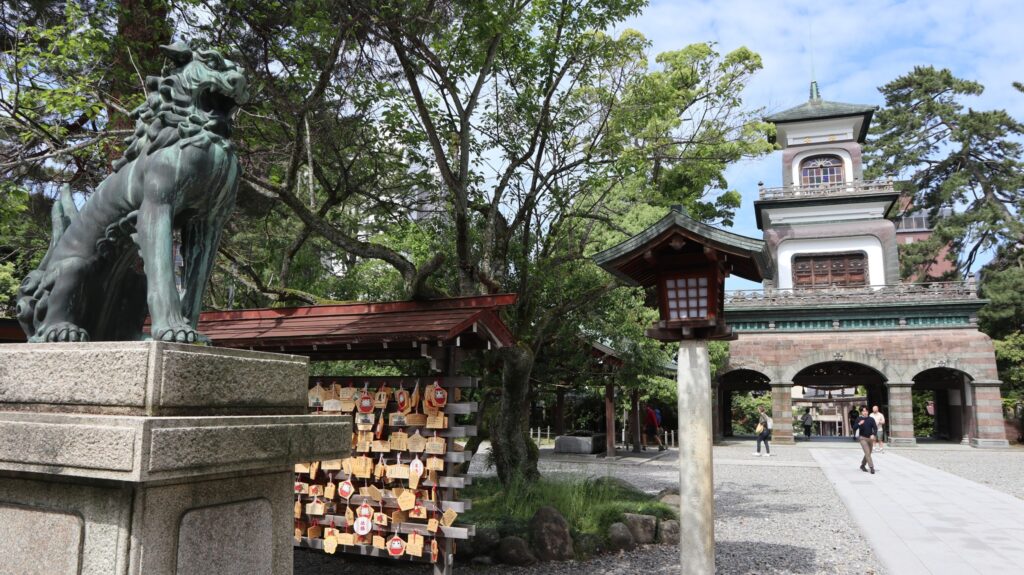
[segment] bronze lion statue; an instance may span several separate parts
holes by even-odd
[[[144,340],[143,328],[148,311],[151,339],[191,343],[205,339],[195,329],[223,226],[234,206],[240,174],[239,162],[229,139],[234,111],[248,99],[246,79],[239,67],[214,50],[195,50],[182,42],[160,47],[170,61],[160,77],[146,77],[147,100],[131,113],[137,124],[123,157],[113,164],[114,171],[98,187],[79,212],[66,185],[52,208],[53,229],[50,246],[38,268],[27,276],[19,288],[17,314],[30,342]],[[175,270],[175,231],[179,232],[184,269],[181,275],[184,291],[179,292]]]

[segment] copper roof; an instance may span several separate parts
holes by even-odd
[[[516,302],[516,294],[464,297],[436,300],[322,305],[286,308],[272,308],[202,313],[200,317],[199,331],[210,338],[215,346],[285,352],[306,355],[315,360],[406,358],[420,357],[422,344],[457,344],[470,348],[504,347],[514,344],[513,336],[498,316],[498,309]]]
[[[663,218],[645,230],[615,246],[594,255],[592,260],[627,284],[647,286],[655,284],[657,268],[644,259],[645,253],[658,250],[672,242],[675,237],[690,241],[685,250],[693,250],[697,246],[710,248],[728,254],[730,263],[734,266],[733,273],[750,281],[761,281],[766,277],[773,277],[772,261],[765,244],[762,240],[739,235],[700,222],[674,209]]]

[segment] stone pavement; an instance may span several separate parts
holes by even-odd
[[[811,448],[810,452],[834,487],[878,557],[889,573],[904,575],[992,575],[1020,573],[1024,562],[1024,501],[975,482],[941,471],[889,452],[875,456],[876,476],[859,471],[860,450]]]

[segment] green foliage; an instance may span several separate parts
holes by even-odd
[[[926,391],[922,392],[912,392],[913,415],[914,433],[915,437],[932,437],[935,432],[935,420],[934,416],[927,413],[927,406],[929,402],[934,400],[934,392]]]
[[[505,487],[495,478],[480,478],[462,492],[473,501],[473,508],[461,517],[467,522],[482,526],[496,528],[503,534],[522,536],[528,523],[539,507],[548,506],[556,508],[565,518],[573,531],[604,536],[612,523],[621,521],[624,513],[638,513],[654,515],[662,519],[676,519],[676,511],[652,497],[620,481],[608,478],[572,480],[558,479],[541,479],[535,482],[515,481]]]
[[[980,296],[991,301],[978,312],[980,329],[995,339],[1001,338],[1018,331],[1024,326],[1024,292],[1021,288],[1024,284],[1024,268],[1016,262],[1001,269],[999,264],[1002,258],[998,258],[983,271],[983,277],[980,287]],[[1022,253],[1020,258],[1024,258]]]
[[[759,419],[758,407],[764,407],[766,413],[772,415],[772,398],[770,392],[751,392],[747,393],[732,393],[732,405],[731,410],[733,435],[753,435]]]
[[[1001,379],[1003,383],[1004,396],[1010,399],[1024,400],[1024,333],[1018,331],[994,342],[997,362]]]

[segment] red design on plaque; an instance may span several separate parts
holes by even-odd
[[[347,500],[354,493],[355,489],[353,485],[349,480],[345,480],[339,485],[338,490],[340,497]]]
[[[435,383],[431,396],[432,402],[436,407],[443,407],[446,405],[448,393],[445,389],[439,386]]]
[[[371,518],[374,512],[372,508],[365,502],[357,508],[357,515],[360,517]]]
[[[406,412],[409,408],[409,393],[403,389],[398,389],[394,394],[395,400],[397,404],[397,407],[400,412]]]
[[[357,402],[357,408],[360,413],[368,414],[374,412],[374,400],[371,394],[364,388],[358,397]]]
[[[405,551],[406,543],[397,534],[388,541],[387,548],[389,555],[397,557],[403,555]]]

